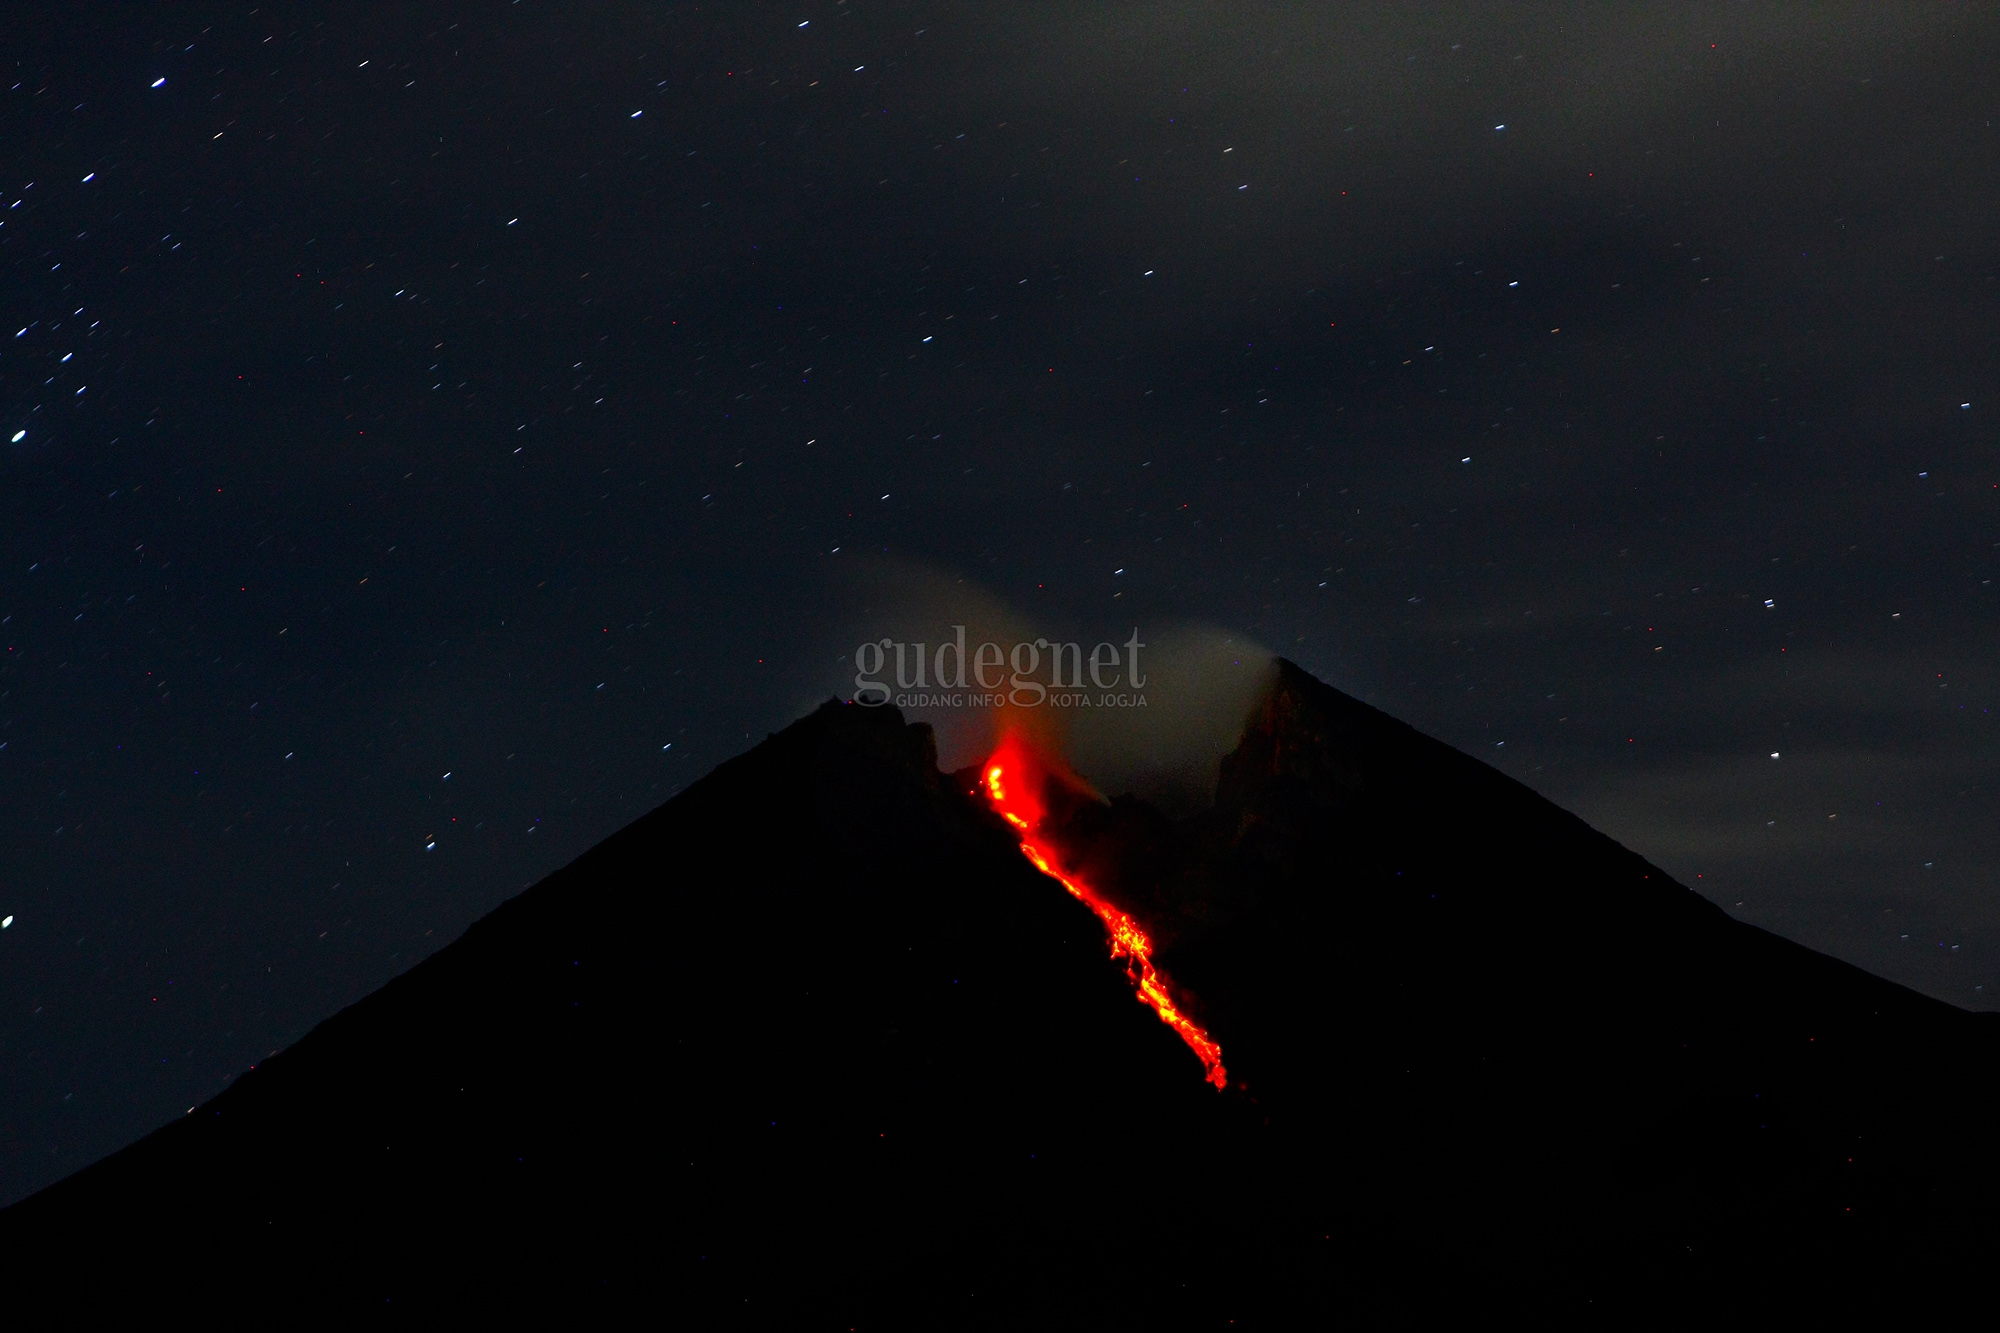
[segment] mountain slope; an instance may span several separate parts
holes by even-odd
[[[153,1309],[205,1308],[223,1292],[310,1310],[555,1306],[638,1314],[705,1309],[763,1318],[798,1302],[859,1317],[909,1291],[935,1292],[967,1317],[1085,1294],[1106,1273],[1195,1263],[1155,1194],[1201,1203],[1255,1146],[1254,1115],[1192,1078],[1181,1043],[1134,1002],[1090,914],[1029,868],[999,824],[937,774],[927,732],[886,712],[828,704],[491,914],[432,959],[324,1024],[178,1123],[0,1214],[0,1271],[16,1297]]]
[[[1196,997],[1235,1074],[1268,1112],[1283,1160],[1319,1181],[1324,1198],[1371,1199],[1416,1234],[1579,1302],[1613,1300],[1658,1280],[1738,1291],[1780,1268],[1839,1271],[1854,1256],[1963,1254],[1994,1233],[1985,1206],[2000,1173],[1986,1118],[2000,1096],[2000,1019],[1960,1011],[1736,921],[1656,868],[1513,780],[1280,662],[1277,680],[1224,763],[1214,809],[1177,825],[1128,800],[1076,809],[1066,831],[1071,857],[1166,942],[1160,963]]]
[[[927,732],[883,710],[827,704],[480,921],[462,938],[171,1126],[0,1215],[0,1273],[18,1301],[160,1312],[241,1299],[293,1314],[536,1309],[754,1326],[1295,1325],[1302,1319],[1494,1308],[1645,1311],[1762,1298],[1788,1308],[1890,1295],[1883,1264],[1920,1257],[1941,1281],[1992,1239],[1983,1201],[2000,1175],[1983,1129],[1996,1089],[1995,1026],[1743,925],[1519,784],[1284,665],[1223,769],[1213,809],[1178,823],[1133,800],[1072,802],[1052,833],[1068,863],[1148,926],[1182,998],[1222,1043],[1236,1084],[1217,1094],[1189,1050],[1135,998],[1091,911],[1031,868],[968,774],[940,775]]]

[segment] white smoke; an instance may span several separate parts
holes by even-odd
[[[827,595],[828,625],[814,635],[826,648],[811,688],[818,695],[855,696],[858,646],[889,640],[907,649],[905,681],[914,679],[916,646],[921,644],[934,688],[940,647],[952,666],[961,630],[965,644],[1078,643],[1086,656],[1100,643],[1119,649],[1119,706],[954,707],[928,702],[901,708],[907,719],[928,723],[937,736],[940,767],[948,772],[977,763],[1009,728],[1062,753],[1083,777],[1105,794],[1135,793],[1177,814],[1201,807],[1212,797],[1220,758],[1235,746],[1245,719],[1275,677],[1273,654],[1243,635],[1200,624],[1051,625],[1038,622],[962,576],[912,563],[879,560],[851,565]],[[898,689],[894,650],[873,678],[886,681],[897,693],[936,696],[937,691]],[[1135,656],[1143,686],[1133,684],[1128,643],[1135,632],[1141,644]],[[1088,688],[1080,693],[1098,700],[1103,694]]]

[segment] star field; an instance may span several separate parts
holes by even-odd
[[[0,1195],[10,1200],[134,1139],[454,937],[468,922],[838,689],[826,591],[865,557],[946,568],[1051,625],[1222,624],[1537,788],[1744,918],[1956,1004],[1985,1009],[2000,981],[1995,732],[2000,483],[1994,424],[2000,19],[1965,8],[1675,6],[1642,14],[1504,15],[1473,6],[1335,16],[931,2],[676,7],[489,0],[434,8],[281,4],[27,18],[1,91],[0,578]]]

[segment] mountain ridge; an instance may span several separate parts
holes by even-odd
[[[1162,938],[1161,964],[1222,1043],[1237,1084],[1218,1095],[1182,1043],[1135,1000],[1091,913],[1030,867],[967,773],[940,774],[930,733],[890,710],[828,702],[497,909],[428,960],[329,1020],[183,1119],[0,1214],[0,1270],[17,1292],[94,1309],[160,1309],[158,1292],[231,1293],[301,1311],[591,1309],[615,1317],[681,1311],[705,1324],[832,1321],[973,1326],[1160,1318],[1177,1327],[1277,1322],[1304,1308],[1381,1314],[1509,1305],[1575,1312],[1797,1291],[1799,1272],[1838,1276],[1856,1253],[1966,1257],[1993,1234],[1980,1203],[1999,1173],[1977,1114],[1994,1094],[1998,1026],[1741,923],[1524,786],[1283,663],[1221,771],[1212,808],[1177,822],[1128,799],[1074,806],[1055,837]]]

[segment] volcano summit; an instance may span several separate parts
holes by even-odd
[[[1019,744],[962,773],[940,773],[930,735],[890,709],[828,703],[492,913],[444,950],[149,1138],[0,1214],[0,1261],[12,1299],[55,1307],[328,1312],[528,1309],[681,1319],[692,1326],[1280,1326],[1469,1309],[1647,1313],[1755,1298],[1783,1308],[1895,1298],[1904,1261],[1921,1260],[1933,1291],[1987,1250],[1999,1166],[1987,1126],[2000,1088],[2000,1027],[1744,925],[1520,784],[1281,663],[1202,812],[1176,820],[1129,796],[1110,800]]]

